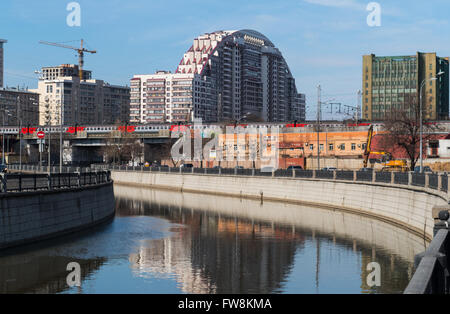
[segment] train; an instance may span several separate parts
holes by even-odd
[[[113,125],[64,126],[61,132],[66,133],[75,134],[79,132],[85,132],[88,134],[106,134],[115,131],[119,131],[131,133],[147,133],[158,132],[166,130],[171,132],[180,131],[187,129],[218,129],[224,127],[261,128],[277,128],[281,129],[290,128],[315,128],[316,122],[300,123],[278,123],[256,122],[254,123],[244,123],[229,124],[219,123],[197,124],[193,123],[183,124],[135,124]],[[60,126],[10,126],[0,127],[0,134],[5,134],[16,135],[20,133],[27,135],[33,135],[40,131],[47,133],[61,133]],[[320,127],[333,127],[340,128],[345,127],[349,128],[362,127],[368,127],[372,125],[376,127],[382,126],[382,123],[341,123],[334,121],[322,121]]]

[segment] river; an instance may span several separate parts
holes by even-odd
[[[377,220],[340,211],[298,205],[216,196],[126,187],[115,185],[116,216],[111,222],[87,231],[6,251],[0,256],[0,293],[240,293],[402,293],[412,276],[414,255],[424,251],[428,243],[403,229]],[[66,280],[71,270],[67,270],[67,264],[77,262],[81,268],[81,286],[69,287]],[[368,268],[369,263],[378,263],[380,271],[379,284],[367,282],[375,268]]]

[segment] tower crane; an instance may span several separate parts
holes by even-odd
[[[42,44],[54,46],[74,50],[78,52],[79,60],[79,65],[78,63],[79,69],[79,76],[81,81],[83,78],[84,55],[85,52],[94,54],[98,52],[94,50],[89,50],[83,47],[83,39],[81,39],[81,43],[80,48],[75,47],[57,43],[48,42],[44,41],[41,41],[38,43]]]

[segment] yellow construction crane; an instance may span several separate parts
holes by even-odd
[[[371,125],[368,131],[367,141],[366,144],[364,154],[363,167],[366,168],[367,168],[368,162],[369,157],[372,152],[371,151],[371,146],[373,135],[373,125]]]
[[[368,134],[367,141],[364,154],[363,167],[367,168],[369,156],[373,154],[385,156],[384,158],[384,166],[381,171],[408,171],[407,164],[404,160],[392,160],[392,155],[388,152],[381,152],[371,151],[371,147],[373,136],[373,125],[371,125],[369,129]]]
[[[78,52],[79,60],[79,65],[78,63],[79,69],[79,76],[81,81],[83,78],[84,55],[85,52],[94,54],[98,51],[85,49],[83,46],[83,39],[81,39],[81,43],[80,48],[75,47],[57,43],[48,42],[44,41],[40,41],[39,43],[42,44],[54,46],[74,50]]]

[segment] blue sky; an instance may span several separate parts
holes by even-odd
[[[422,1],[392,0],[377,0],[381,7],[381,27],[369,27],[366,22],[368,0],[229,0],[225,1],[205,0],[77,0],[81,7],[81,27],[69,27],[66,23],[68,0],[0,0],[0,37],[8,40],[5,52],[6,85],[36,87],[37,81],[34,71],[46,66],[78,62],[75,51],[37,44],[41,40],[56,42],[67,42],[83,38],[90,48],[98,51],[97,55],[86,55],[85,68],[93,71],[95,78],[103,79],[113,84],[128,84],[133,74],[153,73],[157,69],[175,70],[183,54],[191,45],[193,38],[203,33],[223,29],[254,29],[264,34],[280,49],[296,79],[298,90],[307,94],[307,118],[314,118],[317,104],[316,87],[321,83],[323,99],[350,105],[356,105],[356,91],[361,88],[361,71],[362,55],[372,53],[380,55],[412,55],[418,51],[437,52],[439,56],[450,56],[450,42],[447,38],[450,30],[448,15],[450,4],[448,0],[427,0],[428,11]],[[330,118],[329,110],[324,109],[324,118]]]

